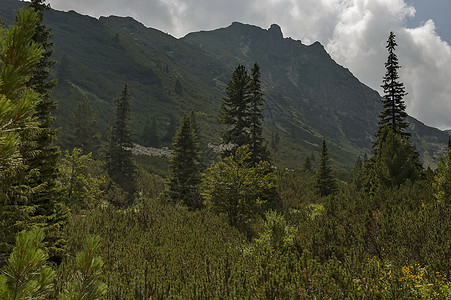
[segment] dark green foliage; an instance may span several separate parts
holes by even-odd
[[[319,194],[323,197],[333,194],[337,192],[337,187],[336,182],[332,174],[332,170],[330,164],[330,160],[327,148],[325,139],[323,139],[320,160],[318,169],[316,177],[316,181],[315,186]]]
[[[397,57],[394,51],[397,46],[393,32],[391,32],[387,43],[387,47],[389,54],[386,64],[386,73],[383,79],[384,97],[382,98],[384,109],[380,115],[379,127],[375,135],[377,139],[373,144],[372,152],[373,156],[366,164],[366,176],[365,183],[367,191],[373,192],[378,187],[385,188],[395,186],[399,186],[407,180],[415,180],[419,178],[422,173],[422,167],[416,147],[410,144],[410,134],[404,131],[409,126],[405,120],[407,116],[406,109],[403,98],[406,94],[402,83],[398,82],[399,77],[398,72],[399,67]]]
[[[63,132],[62,141],[61,143],[65,149],[70,150],[77,148],[81,149],[86,153],[92,153],[93,156],[98,156],[101,146],[101,139],[98,127],[98,122],[96,114],[94,111],[88,98],[84,98],[77,106],[74,112],[70,114],[68,123]]]
[[[182,119],[180,127],[173,140],[173,148],[172,155],[170,159],[170,169],[171,173],[168,184],[169,192],[169,196],[174,203],[181,202],[190,209],[198,209],[203,207],[202,199],[200,193],[201,174],[200,171],[200,157],[198,135],[196,132],[197,125],[195,123],[194,114],[185,113]]]
[[[51,115],[57,105],[56,100],[50,98],[52,90],[56,84],[56,80],[49,80],[48,78],[55,61],[51,59],[53,43],[49,42],[52,37],[51,30],[44,25],[43,12],[49,7],[41,0],[34,0],[29,5],[38,13],[40,21],[33,39],[44,51],[31,78],[26,85],[36,91],[42,97],[36,107],[35,115],[38,125],[37,130],[32,132],[25,130],[22,134],[22,141],[20,151],[27,169],[25,172],[31,174],[25,177],[19,184],[28,187],[30,192],[27,196],[28,203],[35,206],[34,216],[44,216],[46,219],[44,225],[48,249],[51,260],[60,263],[63,257],[65,238],[61,233],[61,229],[67,221],[68,211],[62,202],[63,188],[58,185],[58,169],[57,165],[60,154],[59,148],[55,145],[57,130],[52,127],[55,118]]]
[[[260,69],[259,65],[255,63],[251,71],[251,75],[249,87],[249,92],[250,96],[249,103],[249,111],[248,122],[250,129],[249,133],[251,158],[253,163],[255,164],[261,161],[269,161],[269,157],[270,155],[266,140],[262,137],[263,131],[263,113],[265,100],[264,100],[262,91]]]
[[[226,91],[227,96],[223,100],[219,118],[219,122],[223,124],[227,127],[221,134],[223,144],[227,145],[231,144],[234,150],[235,149],[241,146],[249,144],[250,139],[248,131],[249,126],[248,111],[248,107],[251,95],[249,89],[250,79],[247,73],[245,66],[239,65],[232,74],[232,78],[228,83]],[[223,152],[223,158],[235,152],[236,150]]]
[[[131,102],[131,98],[129,94],[127,85],[126,84],[120,95],[115,101],[115,119],[111,126],[110,135],[110,141],[107,156],[107,171],[112,180],[122,188],[126,193],[133,194],[136,190],[136,167],[133,160],[133,156],[131,150],[134,146],[132,139],[132,131],[130,127],[132,121],[130,116]]]
[[[226,91],[227,96],[223,100],[219,118],[219,122],[226,125],[226,129],[223,130],[221,134],[223,144],[230,145],[229,150],[223,152],[223,157],[235,152],[236,148],[246,145],[250,145],[251,159],[252,163],[256,164],[261,161],[268,161],[270,156],[266,140],[262,137],[263,129],[263,116],[264,102],[260,77],[260,68],[256,62],[253,67],[251,76],[249,76],[246,69],[243,65],[239,65],[235,70],[228,84]]]
[[[21,127],[17,150],[20,163],[15,163],[2,170],[2,189],[1,196],[3,203],[1,220],[4,224],[6,233],[1,242],[4,246],[10,243],[17,230],[26,229],[34,224],[45,228],[46,234],[46,242],[52,260],[59,263],[63,257],[64,237],[60,230],[67,220],[68,210],[61,202],[62,190],[57,181],[58,171],[56,167],[56,163],[59,156],[59,149],[53,145],[56,132],[50,128],[53,121],[50,113],[54,106],[52,101],[48,101],[53,83],[46,80],[52,63],[49,59],[52,44],[48,44],[49,32],[42,24],[42,13],[39,9],[32,15],[21,9],[18,15],[15,28],[11,36],[8,32],[5,40],[8,44],[2,49],[2,56],[5,61],[2,70],[3,83],[1,93],[8,97],[12,97],[16,105],[20,105],[21,109],[29,108],[23,100],[31,101],[39,99],[36,103],[32,118],[21,124]],[[44,51],[42,56],[36,53],[36,44]],[[21,28],[25,23],[28,34],[24,36]],[[15,65],[18,59],[24,59],[20,64]],[[14,135],[14,128],[9,128]],[[30,43],[31,38],[34,42]]]
[[[305,160],[304,167],[304,171],[311,172],[313,169],[312,163],[310,158],[308,155]]]
[[[183,88],[181,83],[179,79],[177,79],[175,83],[174,91],[177,95],[182,96],[183,94]]]
[[[397,45],[394,32],[391,32],[386,47],[388,50],[389,55],[385,64],[386,72],[385,76],[383,78],[383,83],[382,87],[384,91],[384,95],[382,99],[384,109],[380,115],[379,128],[376,138],[380,136],[382,128],[386,126],[390,127],[393,132],[406,136],[410,136],[410,134],[405,131],[409,124],[404,120],[408,117],[405,111],[406,107],[403,98],[406,94],[403,83],[399,82],[398,70],[400,67],[398,64],[398,58],[394,52]]]
[[[159,145],[159,140],[156,117],[153,117],[151,120],[148,116],[145,123],[145,124],[143,128],[141,139],[144,146],[149,147],[158,147]]]
[[[177,122],[175,116],[172,114],[170,114],[169,117],[168,125],[167,126],[165,135],[162,137],[161,141],[167,143],[171,143],[173,138],[176,133],[177,129]]]
[[[399,186],[407,180],[414,181],[420,178],[422,171],[422,166],[419,159],[419,156],[414,146],[410,145],[409,138],[393,132],[388,126],[379,132],[379,139],[375,145],[374,156],[369,162],[371,167],[372,172],[370,176],[374,186],[388,187]]]

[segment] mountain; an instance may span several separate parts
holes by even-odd
[[[277,165],[285,167],[300,167],[307,155],[319,153],[322,136],[327,137],[329,150],[337,167],[346,168],[351,167],[357,156],[370,151],[372,139],[377,127],[378,115],[382,108],[379,94],[357,80],[348,69],[336,64],[319,42],[308,45],[283,36],[281,28],[274,24],[267,30],[251,25],[235,23],[228,27],[211,31],[191,33],[179,40],[156,29],[148,28],[133,19],[113,16],[97,19],[79,14],[73,11],[65,12],[50,10],[45,13],[46,22],[54,34],[54,58],[57,62],[52,75],[58,79],[58,85],[52,96],[58,100],[57,125],[64,129],[69,114],[84,97],[90,98],[98,114],[103,138],[107,137],[109,124],[113,118],[113,101],[119,94],[124,84],[128,84],[132,95],[135,136],[136,142],[141,143],[141,133],[148,116],[156,119],[160,138],[165,136],[174,118],[178,119],[184,110],[195,110],[203,129],[203,137],[210,142],[219,143],[216,120],[226,85],[235,67],[241,63],[250,68],[256,60],[261,67],[264,91],[267,102],[265,116],[265,134],[272,143]],[[410,117],[413,138],[426,164],[433,164],[447,142],[449,134],[427,126]],[[0,9],[0,16],[8,25],[13,22],[16,10],[24,3],[13,0],[3,0]],[[182,89],[175,88],[177,82],[181,84]],[[170,145],[170,141],[166,140],[161,145]]]

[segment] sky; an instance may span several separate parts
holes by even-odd
[[[451,129],[451,1],[446,0],[245,0],[78,0],[46,0],[54,9],[66,11],[72,10],[95,17],[112,15],[131,16],[146,26],[158,29],[177,37],[182,37],[191,31],[210,30],[228,26],[235,21],[267,28],[274,23],[281,26],[284,36],[299,40],[308,45],[316,41],[321,43],[336,62],[350,70],[359,80],[382,94],[381,84],[385,71],[384,63],[387,57],[385,46],[390,31],[394,32],[399,46],[396,50],[401,68],[399,74],[408,94],[405,98],[408,113],[428,125],[444,129]]]

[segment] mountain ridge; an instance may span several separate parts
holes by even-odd
[[[261,68],[264,94],[267,99],[265,117],[265,136],[273,143],[279,135],[281,143],[274,148],[276,162],[281,165],[301,167],[305,157],[318,152],[321,139],[326,136],[331,154],[338,167],[351,167],[357,156],[370,151],[379,113],[382,108],[379,95],[361,82],[346,68],[337,64],[318,41],[308,46],[290,38],[285,38],[279,25],[273,24],[267,29],[236,22],[227,27],[209,31],[193,32],[179,39],[159,30],[147,27],[130,17],[113,16],[96,18],[81,15],[74,11],[64,12],[50,10],[45,13],[45,21],[52,29],[54,36],[54,57],[57,61],[53,73],[59,84],[52,96],[60,100],[56,114],[58,125],[64,128],[68,114],[83,97],[91,98],[99,116],[102,134],[105,139],[112,119],[113,100],[120,93],[120,86],[127,82],[133,97],[133,115],[135,119],[135,141],[140,142],[140,132],[148,116],[158,119],[159,135],[163,136],[172,116],[179,117],[184,110],[194,110],[199,116],[199,120],[206,129],[203,134],[204,138],[214,143],[219,143],[216,119],[227,82],[237,64],[243,64],[249,67],[257,60]],[[412,124],[413,139],[427,165],[433,165],[446,144],[448,134],[423,124],[413,118],[409,118]],[[14,20],[15,10],[23,4],[12,0],[6,0],[6,4],[0,8],[0,15],[8,23]],[[175,93],[174,86],[178,80],[183,87],[183,95]]]

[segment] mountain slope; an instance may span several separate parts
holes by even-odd
[[[68,115],[84,97],[90,98],[99,116],[102,135],[106,139],[109,125],[113,118],[113,99],[118,96],[124,84],[128,83],[133,100],[132,113],[134,117],[135,140],[140,143],[140,135],[148,116],[156,119],[160,137],[164,136],[173,117],[178,119],[184,110],[193,110],[197,112],[202,126],[204,138],[215,143],[219,142],[216,119],[227,82],[237,64],[242,63],[249,67],[256,61],[260,64],[267,107],[265,114],[265,135],[273,142],[276,162],[281,166],[300,167],[308,154],[319,153],[319,146],[323,136],[327,138],[330,152],[337,167],[351,167],[357,156],[369,151],[381,107],[379,95],[361,83],[346,69],[336,64],[319,43],[308,45],[283,37],[280,27],[276,25],[267,30],[255,26],[235,23],[228,27],[212,31],[192,33],[180,40],[155,29],[147,28],[133,19],[111,16],[98,19],[72,12],[61,12],[52,10],[45,13],[46,22],[54,34],[54,57],[57,61],[53,74],[59,83],[52,96],[59,101],[56,124],[64,129]],[[426,162],[434,161],[447,140],[447,133],[429,127],[411,118],[413,138]],[[23,3],[13,0],[3,0],[0,9],[0,17],[8,24],[13,23],[15,12]],[[177,81],[181,83],[182,91],[174,89]],[[277,146],[277,135],[281,140]],[[162,145],[170,145],[169,140]]]

